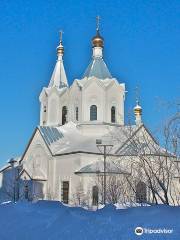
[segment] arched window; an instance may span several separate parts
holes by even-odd
[[[67,107],[65,106],[63,106],[62,111],[62,125],[64,125],[67,121]]]
[[[76,107],[75,112],[76,117],[76,121],[80,120],[79,119],[79,111],[78,107]]]
[[[98,120],[97,119],[97,106],[95,105],[91,105],[90,110],[90,121]]]
[[[114,123],[115,123],[116,119],[116,109],[113,105],[111,108],[111,122]]]
[[[97,206],[98,204],[98,187],[97,186],[93,186],[92,191],[92,205],[93,205]]]
[[[146,184],[144,182],[140,181],[136,186],[136,202],[141,203],[146,202],[147,200],[147,199]]]

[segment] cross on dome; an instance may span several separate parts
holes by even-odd
[[[57,48],[57,54],[58,58],[50,81],[49,87],[54,87],[61,88],[68,87],[68,83],[64,67],[63,62],[64,48],[62,43],[62,39],[63,31],[59,31],[60,37],[60,42]]]
[[[92,39],[92,43],[93,47],[98,47],[103,48],[104,44],[104,40],[102,36],[101,38],[99,31],[100,21],[100,16],[97,16],[96,19],[96,34]]]
[[[99,29],[100,25],[100,16],[97,16],[96,19],[96,34],[92,39],[93,52],[92,59],[83,76],[83,78],[85,77],[89,78],[90,77],[95,77],[101,79],[101,80],[106,79],[111,79],[112,77],[103,59],[103,52],[104,40],[102,36],[101,37]]]
[[[62,39],[63,31],[61,30],[59,31],[60,35],[60,43],[58,47],[57,48],[57,53],[58,57],[62,58],[61,57],[63,56],[64,52],[64,48],[62,44]]]
[[[137,125],[140,125],[142,122],[141,116],[142,114],[142,107],[140,106],[139,99],[139,88],[137,85],[135,89],[136,99],[136,106],[134,108],[134,112],[136,120],[135,121]]]

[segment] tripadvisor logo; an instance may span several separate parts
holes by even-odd
[[[141,227],[136,227],[135,230],[135,234],[140,236],[141,235],[143,234],[143,228]]]
[[[161,228],[156,229],[144,228],[140,227],[136,227],[135,230],[135,234],[139,236],[143,234],[171,234],[173,233],[173,229]]]

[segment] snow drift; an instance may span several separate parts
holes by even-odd
[[[115,206],[109,205],[102,209],[95,211],[88,211],[84,209],[75,207],[67,207],[58,202],[42,201],[35,203],[19,203],[15,204],[11,203],[0,205],[0,240],[37,240],[77,240],[90,240],[101,239],[105,240],[116,239],[120,240],[143,239],[165,239],[172,240],[170,239],[179,240],[180,238],[180,207],[173,207],[160,205],[151,207],[140,207],[124,209],[119,209],[117,210]],[[136,227],[155,229],[160,228],[173,229],[172,234],[142,234],[141,236],[137,236],[134,231]]]

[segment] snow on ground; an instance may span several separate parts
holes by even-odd
[[[95,211],[88,211],[81,208],[63,206],[60,202],[40,201],[36,203],[19,203],[15,204],[11,203],[0,205],[0,240],[45,240],[93,240],[97,239],[110,240],[131,240],[142,239],[146,240],[151,239],[157,239],[180,240],[180,207],[172,207],[160,205],[161,206],[143,207],[136,207],[124,209],[117,209],[113,206],[109,205],[102,209]],[[144,233],[140,236],[138,236],[134,233],[135,227],[140,227],[152,230],[164,229],[173,230],[173,232],[164,234],[156,233]]]

